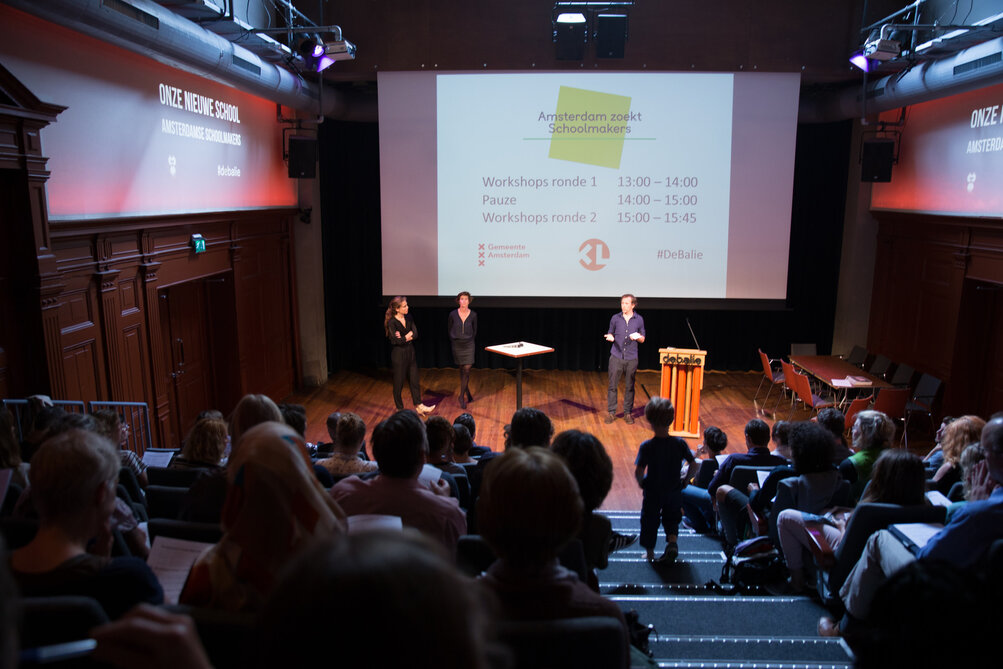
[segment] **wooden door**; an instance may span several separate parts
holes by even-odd
[[[168,351],[172,384],[172,426],[177,436],[176,443],[180,443],[200,412],[214,407],[213,388],[213,368],[206,322],[207,313],[205,285],[203,281],[195,281],[172,286],[160,292],[162,322],[166,324],[165,333],[165,350]]]

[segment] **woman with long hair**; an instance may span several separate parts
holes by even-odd
[[[409,313],[409,308],[406,297],[396,296],[390,302],[386,311],[384,321],[384,329],[391,345],[391,358],[393,373],[393,396],[397,410],[403,410],[402,392],[405,378],[408,382],[415,411],[420,415],[428,414],[434,410],[435,405],[429,406],[424,405],[421,398],[418,370],[413,342],[417,337],[417,329]]]
[[[469,292],[461,291],[456,298],[457,308],[449,314],[447,323],[454,362],[460,369],[460,388],[458,398],[459,407],[465,409],[468,401],[473,401],[473,397],[468,387],[470,371],[474,362],[475,345],[474,341],[477,330],[477,314],[469,308],[472,298]]]

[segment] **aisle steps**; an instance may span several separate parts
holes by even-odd
[[[708,580],[719,581],[725,557],[717,540],[681,528],[679,536],[680,553],[676,564],[663,566],[647,563],[643,549],[636,544],[610,556],[609,566],[598,573],[601,592],[620,605],[623,610],[637,610],[642,623],[655,625],[655,632],[649,642],[659,667],[739,669],[847,669],[852,666],[852,657],[842,640],[816,636],[817,619],[827,611],[809,596],[723,596],[703,587]],[[639,530],[639,511],[604,511],[617,531],[636,534]],[[660,555],[665,545],[661,531],[655,553]]]

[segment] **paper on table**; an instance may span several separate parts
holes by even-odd
[[[842,379],[836,378],[838,379],[833,379],[831,383],[832,387],[837,388],[848,388],[852,387],[851,382],[846,379]]]
[[[154,573],[163,588],[165,604],[178,604],[178,598],[193,564],[200,555],[213,544],[180,539],[169,537],[159,536],[154,539],[152,548],[147,560],[147,564]]]

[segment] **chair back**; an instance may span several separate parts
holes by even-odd
[[[731,486],[744,493],[747,491],[749,482],[759,484],[757,472],[762,471],[769,472],[773,470],[775,466],[747,466],[743,465],[734,467],[731,473],[728,483]]]
[[[557,669],[577,669],[581,667],[622,667],[627,656],[626,639],[621,622],[611,617],[582,617],[540,621],[502,621],[497,624],[498,640],[514,654],[514,667],[545,667]]]
[[[149,485],[146,490],[148,514],[151,519],[158,518],[178,519],[189,488],[169,486]]]
[[[94,598],[82,596],[50,596],[48,597],[26,597],[21,600],[21,613],[22,621],[20,639],[21,648],[24,649],[69,642],[88,638],[92,628],[110,622],[101,605]]]
[[[861,411],[867,408],[873,399],[873,395],[868,395],[864,397],[859,397],[852,400],[848,409],[845,415],[845,432],[851,431],[857,414]]]
[[[203,474],[203,470],[192,468],[150,467],[146,470],[149,484],[154,485],[182,487],[189,487]]]
[[[850,353],[846,359],[847,362],[861,368],[865,365],[868,355],[868,350],[858,345],[854,345]]]
[[[763,370],[764,376],[772,382],[774,378],[774,374],[768,356],[760,348],[758,351],[760,358]]]
[[[914,394],[912,398],[912,402],[928,410],[933,405],[942,383],[941,380],[925,372],[920,378]]]
[[[867,541],[872,534],[893,524],[917,522],[926,523],[944,523],[947,508],[927,505],[908,506],[880,503],[862,503],[857,506],[852,514],[840,543],[835,552],[835,563],[827,575],[825,584],[830,593],[836,594],[850,572],[862,554]]]
[[[915,374],[915,370],[910,366],[904,363],[898,365],[890,381],[894,386],[906,386],[911,387],[912,383],[912,379]]]
[[[899,420],[904,418],[906,402],[908,401],[910,392],[908,388],[883,388],[879,390],[872,409],[884,413],[894,420]]]
[[[801,401],[809,408],[813,408],[814,404],[814,399],[809,380],[807,376],[798,372],[794,372],[794,389]]]
[[[782,368],[784,373],[784,383],[785,387],[793,392],[797,392],[795,385],[795,377],[797,373],[794,369],[793,365],[789,362],[781,361]]]
[[[881,354],[878,354],[868,370],[872,375],[884,378],[890,369],[892,362],[889,358]]]

